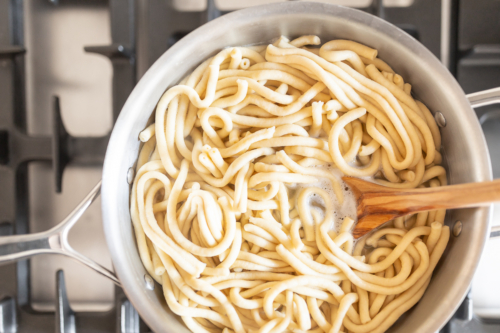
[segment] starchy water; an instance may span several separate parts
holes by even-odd
[[[339,182],[341,186],[344,199],[343,203],[341,205],[333,189],[332,183],[330,179],[317,177],[319,181],[314,183],[298,184],[295,188],[293,194],[298,194],[302,188],[318,187],[327,192],[333,203],[334,209],[334,231],[338,232],[345,217],[350,217],[356,221],[356,201],[354,195],[350,189],[342,179],[343,173],[337,168],[330,166],[318,166],[318,168],[331,172]],[[309,202],[312,209],[316,209],[324,218],[325,210],[325,206],[323,200],[320,196],[315,195],[310,197]]]

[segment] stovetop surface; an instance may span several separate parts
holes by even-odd
[[[63,219],[100,179],[103,158],[112,125],[133,86],[158,57],[183,36],[209,20],[246,5],[248,0],[92,0],[11,0],[0,2],[0,125],[0,235],[31,233],[47,230]],[[17,263],[0,266],[0,332],[149,332],[120,288],[82,265],[61,256],[43,255]],[[322,0],[328,2],[354,6],[378,15],[399,26],[419,40],[447,65],[467,93],[500,86],[500,2],[484,0],[384,0],[385,8],[369,0]],[[500,332],[500,266],[495,265],[500,249],[500,239],[489,241],[472,286],[472,291],[443,332]],[[84,215],[70,234],[70,242],[75,249],[108,268],[112,267],[101,224],[100,203],[99,199]],[[500,109],[497,105],[476,109],[489,146],[495,179],[500,177]],[[494,217],[494,223],[500,224],[500,206]],[[255,0],[254,4],[268,3],[272,0]],[[450,22],[449,26],[443,26],[441,22]]]

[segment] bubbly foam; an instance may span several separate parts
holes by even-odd
[[[335,193],[331,181],[326,178],[317,177],[320,181],[313,183],[299,184],[294,188],[298,191],[303,188],[317,187],[322,189],[327,192],[330,198],[332,199],[334,208],[334,225],[333,227],[334,231],[338,232],[345,217],[349,217],[356,221],[356,201],[354,195],[348,186],[342,179],[343,173],[337,168],[330,166],[316,166],[316,168],[322,169],[331,172],[340,183],[344,197],[344,201],[341,205]],[[323,218],[325,213],[323,199],[316,195],[314,195],[309,198],[309,204],[312,209],[316,209],[321,215]]]

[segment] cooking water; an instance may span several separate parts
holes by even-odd
[[[343,202],[341,205],[334,191],[331,181],[330,179],[317,177],[319,181],[314,183],[298,184],[295,188],[298,193],[303,188],[317,187],[326,191],[333,202],[334,210],[334,224],[333,228],[335,232],[338,232],[345,217],[349,217],[356,221],[356,201],[352,192],[342,179],[343,173],[337,168],[329,166],[318,166],[315,168],[326,170],[332,173],[341,185],[344,198]],[[314,195],[309,198],[309,204],[312,209],[316,209],[324,218],[325,208],[322,197]]]

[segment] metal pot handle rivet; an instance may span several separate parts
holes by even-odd
[[[434,116],[437,124],[439,127],[444,128],[446,125],[447,124],[446,119],[442,113],[438,111],[437,111]]]
[[[128,169],[127,176],[127,180],[128,184],[132,184],[134,179],[135,174],[134,169],[133,167],[132,167]]]
[[[457,237],[461,234],[463,225],[461,221],[456,221],[454,225],[452,230],[455,237]]]
[[[146,274],[144,276],[145,284],[146,288],[150,290],[154,290],[155,286],[154,280],[153,279],[150,275]]]

